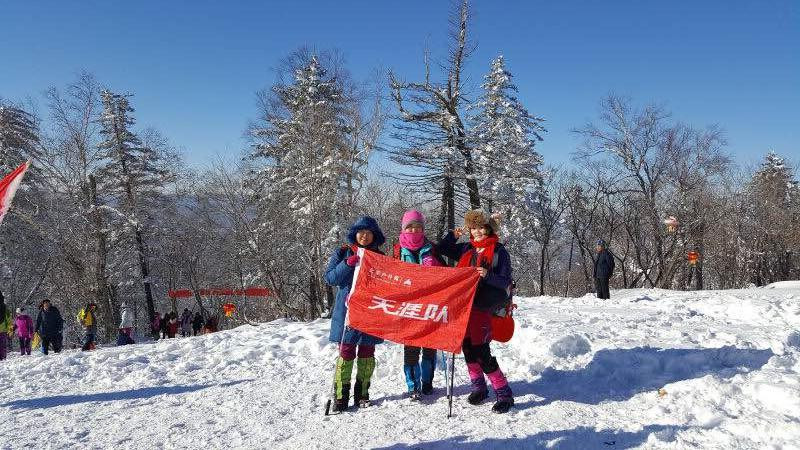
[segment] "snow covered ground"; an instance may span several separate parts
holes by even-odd
[[[517,333],[509,345],[492,344],[515,392],[517,405],[508,415],[491,414],[491,402],[475,407],[466,403],[468,384],[462,359],[457,359],[455,417],[448,419],[442,372],[437,372],[437,393],[420,404],[403,398],[402,347],[388,343],[377,348],[378,366],[372,392],[375,406],[337,416],[323,417],[322,406],[330,389],[335,348],[327,342],[328,321],[301,323],[278,321],[256,327],[246,326],[201,337],[169,340],[84,353],[72,351],[50,356],[12,357],[0,365],[0,448],[373,448],[396,449],[421,448],[566,448],[570,449],[677,448],[800,448],[800,285],[763,289],[687,292],[656,290],[612,291],[613,300],[600,301],[588,296],[576,299],[550,297],[517,299]]]

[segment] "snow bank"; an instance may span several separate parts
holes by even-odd
[[[555,356],[561,358],[567,358],[581,355],[591,352],[591,347],[589,341],[584,337],[580,335],[570,335],[562,338],[553,343],[550,347],[550,352]]]
[[[372,407],[332,417],[324,417],[321,410],[330,390],[335,348],[327,342],[328,320],[301,323],[279,321],[196,337],[84,352],[67,351],[59,355],[23,357],[15,355],[0,364],[0,424],[0,448],[329,448],[499,448],[793,448],[800,439],[800,288],[683,292],[660,290],[615,291],[613,299],[540,297],[516,299],[517,333],[509,344],[493,344],[494,351],[515,392],[516,405],[508,415],[491,414],[491,402],[476,407],[465,403],[469,383],[461,357],[457,359],[453,418],[447,419],[443,374],[437,371],[434,394],[415,404],[404,397],[402,346],[391,344],[379,346]]]
[[[800,280],[792,280],[790,281],[784,281],[772,283],[768,285],[764,286],[764,288],[769,289],[793,289],[797,290],[800,289]]]

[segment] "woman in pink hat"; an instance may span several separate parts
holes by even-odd
[[[423,214],[415,209],[404,212],[401,223],[401,230],[399,238],[399,243],[394,246],[394,257],[403,261],[424,266],[439,266],[443,265],[434,252],[434,246],[426,237],[424,232],[425,218]],[[432,393],[436,354],[436,350],[406,345],[404,349],[404,370],[409,396],[413,399],[419,399],[420,394],[428,395]],[[420,352],[423,356],[420,362]]]

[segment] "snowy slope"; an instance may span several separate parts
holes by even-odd
[[[403,398],[402,347],[388,343],[378,348],[378,366],[372,392],[374,407],[325,418],[321,409],[330,387],[335,350],[327,341],[328,322],[295,323],[278,321],[256,327],[245,326],[211,335],[81,353],[72,351],[55,356],[12,357],[0,365],[0,448],[326,448],[576,448],[799,448],[800,428],[800,288],[686,292],[655,290],[616,291],[611,301],[546,297],[518,299],[517,333],[509,345],[492,344],[515,392],[517,405],[508,415],[491,414],[491,402],[476,407],[466,404],[467,382],[462,360],[457,360],[455,416],[447,420],[442,373],[437,372],[437,395],[421,404]]]

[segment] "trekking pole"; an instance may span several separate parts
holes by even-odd
[[[453,397],[454,375],[454,369],[455,353],[452,353],[451,356],[450,367],[449,372],[450,370],[449,396],[448,401],[449,405],[448,418],[452,418],[452,407]]]
[[[332,402],[336,397],[336,381],[337,369],[335,363],[334,370],[332,388],[332,394],[326,402],[324,411],[324,415],[327,416],[329,415],[330,409]],[[342,332],[339,343],[337,346],[337,350],[339,346],[343,342],[347,327],[347,319],[349,314],[349,310],[346,310],[346,313]],[[337,357],[337,364],[338,362],[338,355]]]

